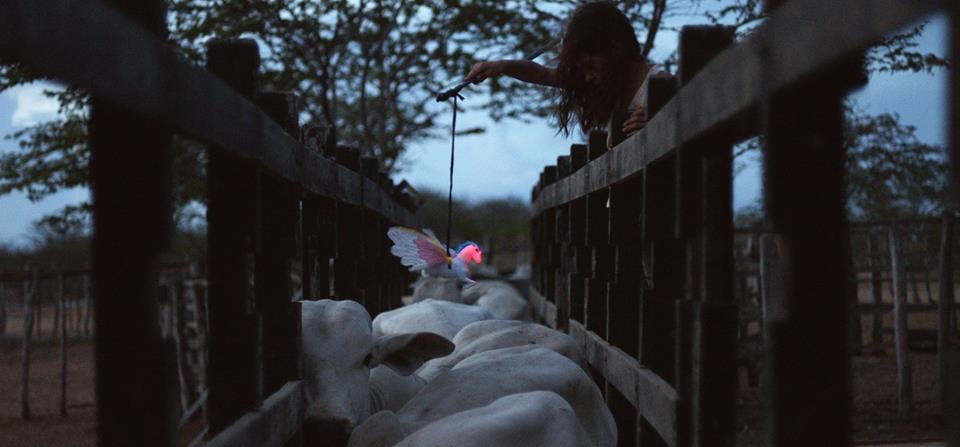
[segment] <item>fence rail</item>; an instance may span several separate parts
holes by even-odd
[[[165,1],[130,2],[113,0],[77,2],[4,0],[0,20],[0,60],[19,63],[30,72],[86,90],[91,96],[88,135],[94,210],[93,274],[96,310],[98,445],[172,445],[177,434],[172,401],[173,348],[161,338],[156,320],[158,255],[167,247],[172,221],[171,137],[174,132],[207,145],[207,215],[208,219],[207,312],[209,335],[205,415],[209,424],[201,433],[214,445],[296,445],[324,440],[302,440],[301,424],[305,412],[300,373],[299,304],[292,301],[290,272],[295,260],[300,260],[304,300],[337,296],[361,301],[372,314],[400,305],[400,296],[410,278],[398,263],[389,261],[386,229],[392,225],[416,225],[415,198],[380,171],[377,160],[362,156],[359,150],[321,138],[324,130],[314,127],[301,132],[295,96],[285,92],[259,91],[260,54],[254,40],[210,40],[205,70],[182,60],[167,39]],[[362,278],[361,267],[374,268],[378,274]]]
[[[586,145],[576,145],[544,170],[532,191],[534,258],[531,304],[540,320],[575,336],[598,374],[619,429],[621,445],[734,445],[737,312],[733,296],[732,145],[752,136],[765,135],[764,179],[769,223],[784,261],[779,267],[785,286],[770,304],[768,365],[770,422],[768,445],[844,444],[850,440],[850,405],[848,338],[849,229],[843,209],[842,101],[848,91],[864,83],[863,50],[901,28],[944,8],[946,2],[890,0],[810,1],[769,1],[770,18],[742,42],[732,45],[731,30],[713,27],[685,27],[680,35],[678,77],[650,78],[646,109],[651,117],[645,128],[608,150],[605,135],[592,133]]]

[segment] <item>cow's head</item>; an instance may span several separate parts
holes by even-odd
[[[449,354],[453,349],[453,344],[442,336],[424,332],[385,337],[372,337],[370,316],[360,304],[353,301],[320,300],[302,302],[302,340],[304,375],[308,408],[307,422],[349,431],[369,416],[369,385],[370,369],[380,364],[390,367],[400,374],[409,375],[427,360]]]

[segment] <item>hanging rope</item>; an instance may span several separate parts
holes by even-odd
[[[454,93],[452,96],[453,113],[451,131],[451,147],[449,175],[448,204],[448,213],[446,237],[446,244],[447,250],[450,250],[450,244],[452,225],[452,197],[455,155],[456,117],[457,119],[457,99],[463,100],[463,97],[458,93]],[[448,264],[448,269],[452,269],[452,262]]]
[[[452,98],[453,114],[451,132],[451,148],[448,198],[448,213],[446,239],[446,245],[448,252],[450,249],[450,242],[452,226],[452,198],[454,167],[457,106],[457,100],[465,99],[458,93],[472,83],[468,82],[463,82],[437,95],[436,102],[442,102]],[[555,38],[547,44],[526,56],[526,60],[533,60],[541,54],[556,45],[560,42],[560,38]],[[448,265],[448,269],[452,269],[452,261]]]

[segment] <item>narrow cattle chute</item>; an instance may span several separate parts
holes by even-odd
[[[890,33],[939,11],[951,13],[950,60],[960,60],[960,2],[927,0],[769,1],[770,18],[748,38],[736,44],[729,28],[687,27],[680,33],[679,76],[650,79],[647,126],[610,150],[598,132],[544,169],[532,192],[534,259],[530,301],[539,320],[572,336],[585,353],[617,422],[621,445],[734,445],[738,309],[733,296],[732,145],[752,136],[764,135],[765,208],[772,233],[764,247],[779,258],[764,270],[781,278],[780,289],[763,300],[769,445],[845,445],[851,442],[850,309],[847,299],[849,227],[844,211],[842,99],[862,82],[863,49]],[[304,298],[352,297],[372,315],[401,306],[400,297],[414,278],[392,257],[385,233],[393,225],[417,227],[415,198],[354,147],[339,145],[320,128],[300,129],[294,94],[259,91],[260,50],[253,39],[210,40],[204,70],[181,61],[167,44],[165,2],[7,0],[0,15],[0,57],[91,93],[89,132],[94,211],[93,275],[97,371],[98,445],[167,446],[179,440],[175,408],[175,365],[157,324],[158,257],[171,241],[172,135],[182,135],[206,144],[208,159],[208,280],[209,363],[207,367],[206,429],[195,443],[275,446],[304,444],[304,386],[300,365],[300,303],[291,300],[290,272],[298,258]],[[941,348],[947,443],[960,446],[960,352]],[[954,182],[960,169],[960,71],[951,72],[949,123]]]

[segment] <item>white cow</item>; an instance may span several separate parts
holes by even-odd
[[[345,438],[352,428],[367,418],[371,411],[370,402],[383,401],[385,392],[371,391],[370,369],[381,364],[389,367],[401,375],[410,375],[427,360],[449,354],[454,347],[448,339],[433,333],[421,332],[390,336],[377,336],[372,334],[370,316],[360,304],[353,301],[302,301],[301,331],[305,390],[307,405],[307,429],[325,432],[332,438],[338,433]]]
[[[421,277],[414,285],[414,290],[412,296],[412,302],[419,302],[428,299],[432,299],[455,302],[464,302],[460,299],[461,291],[460,280],[453,278],[431,277]]]
[[[482,296],[476,301],[476,305],[487,310],[497,319],[531,321],[531,311],[526,299],[525,299],[513,288],[507,289],[495,289]]]
[[[444,372],[448,371],[467,358],[482,352],[508,347],[534,344],[545,347],[561,354],[578,364],[586,371],[586,365],[583,354],[575,340],[568,335],[539,324],[518,321],[502,320],[487,320],[473,323],[464,327],[453,339],[456,348],[450,355],[430,360],[415,374],[428,382]]]
[[[560,396],[550,391],[534,391],[501,397],[488,405],[455,413],[431,423],[403,439],[396,447],[438,446],[479,447],[495,446],[502,447],[522,447],[539,446],[562,447],[585,447],[594,445],[578,422],[574,409]]]
[[[463,289],[460,294],[460,299],[459,301],[465,304],[473,304],[481,297],[497,290],[511,290],[516,291],[515,288],[505,281],[499,280],[480,280],[472,287]]]
[[[473,322],[492,319],[493,317],[489,312],[479,307],[445,301],[429,299],[379,314],[373,321],[373,334],[377,336],[396,335],[423,331],[435,333],[451,339],[465,326]]]
[[[600,447],[616,446],[617,434],[613,418],[594,382],[576,363],[552,350],[536,345],[526,345],[492,350],[473,355],[458,363],[455,367],[432,380],[397,412],[378,412],[354,430],[349,441],[349,447],[381,447],[392,446],[422,429],[434,430],[440,434],[447,430],[428,428],[430,424],[465,411],[486,407],[501,398],[533,391],[549,391],[561,396],[571,407],[581,428],[591,444]],[[419,440],[418,445],[441,445],[450,438]],[[477,421],[478,426],[498,426],[494,420]],[[485,414],[482,409],[475,414]]]

